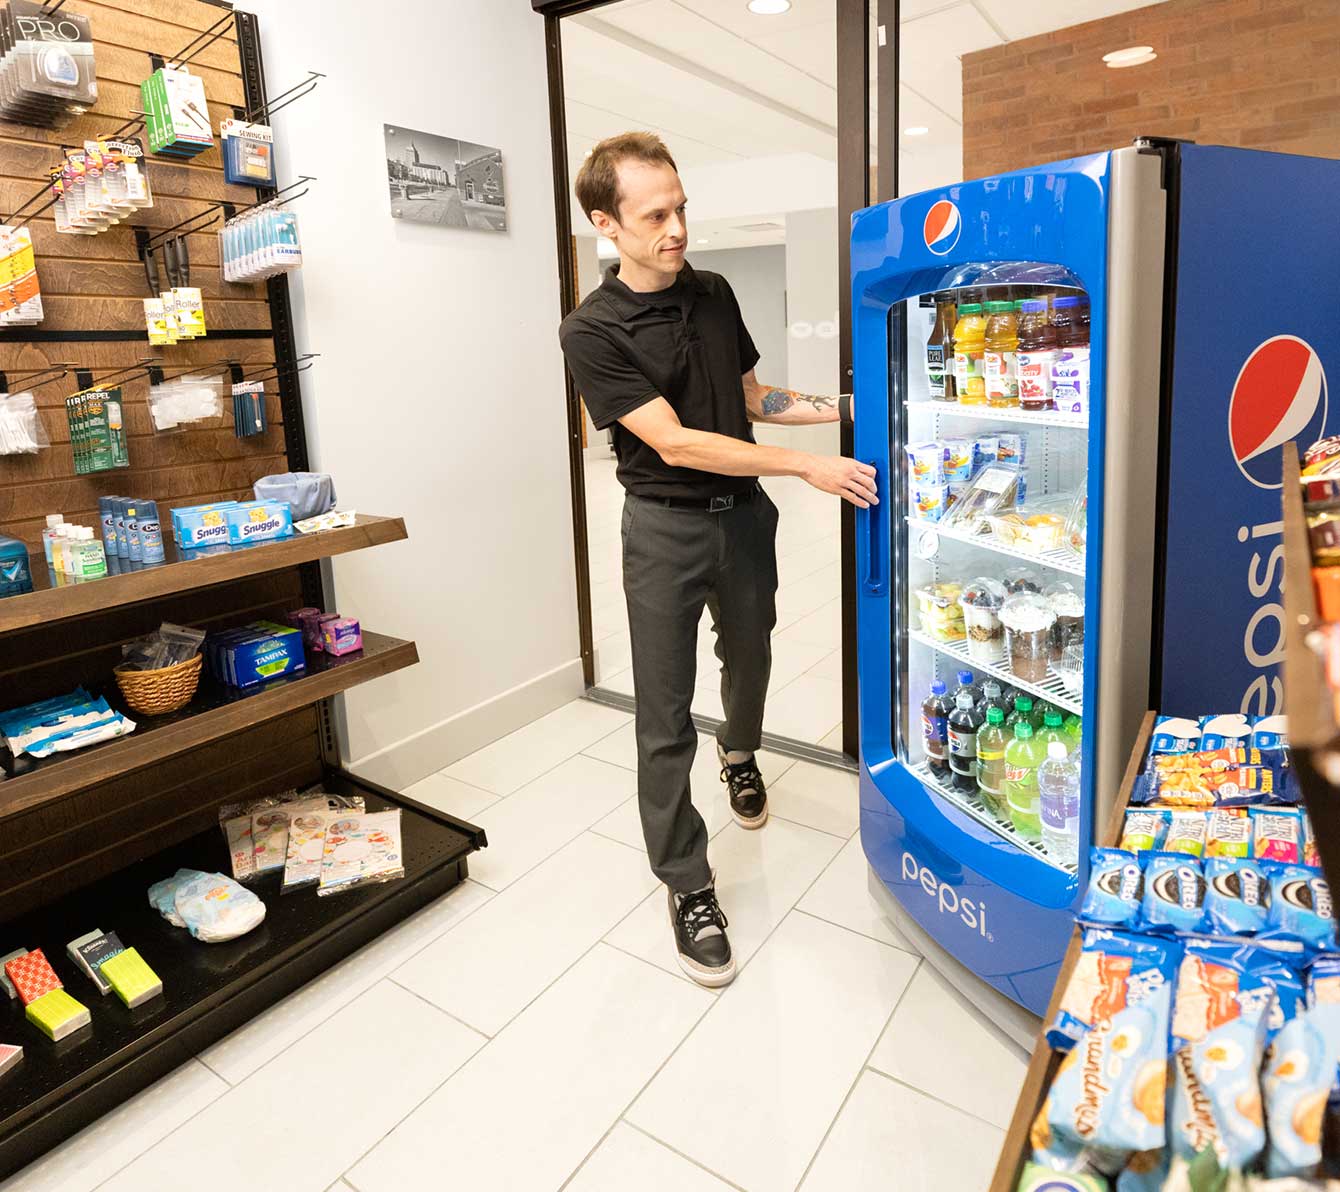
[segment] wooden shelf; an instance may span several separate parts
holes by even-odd
[[[362,652],[341,657],[309,653],[306,673],[270,681],[255,689],[239,690],[203,681],[197,697],[183,711],[154,719],[126,711],[138,726],[132,734],[69,754],[51,756],[45,760],[20,759],[21,771],[0,781],[0,820],[23,813],[105,781],[199,747],[288,712],[315,703],[360,684],[418,662],[416,643],[364,630]],[[113,686],[106,694],[113,706],[123,707]]]
[[[296,534],[290,539],[228,549],[192,558],[181,558],[168,535],[165,541],[166,562],[108,575],[107,578],[54,585],[43,555],[32,556],[35,589],[32,593],[0,599],[0,634],[42,624],[104,612],[119,607],[190,590],[195,590],[408,538],[403,518],[359,514],[353,526],[311,534]]]

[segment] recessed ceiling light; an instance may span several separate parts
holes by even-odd
[[[904,135],[911,136],[923,136],[928,134],[929,130],[928,126],[910,126],[903,129]]]
[[[706,238],[700,238],[696,241],[699,245],[708,244],[709,240]]]
[[[750,0],[747,6],[749,11],[757,15],[779,15],[788,11],[791,7],[791,0]]]
[[[1152,46],[1145,45],[1126,48],[1103,55],[1102,59],[1109,68],[1122,68],[1140,65],[1154,60],[1157,56]]]

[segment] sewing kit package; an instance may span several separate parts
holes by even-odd
[[[225,181],[233,184],[272,188],[276,185],[273,149],[273,130],[269,125],[252,123],[237,118],[221,121],[220,132]]]

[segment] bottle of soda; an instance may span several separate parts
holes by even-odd
[[[978,711],[985,719],[988,715],[989,711],[993,706],[1002,712],[1002,724],[1005,716],[1012,710],[1012,704],[1002,692],[1000,683],[994,679],[987,678],[982,685],[982,695],[978,705]]]
[[[955,702],[966,690],[972,697],[974,707],[980,700],[982,695],[981,687],[974,682],[974,675],[971,670],[963,669],[956,673],[958,685],[954,693]]]
[[[1016,695],[1014,702],[1014,709],[1006,718],[1005,725],[1007,733],[1012,733],[1016,724],[1023,722],[1028,723],[1031,731],[1035,726],[1034,717],[1035,713],[1032,697],[1027,695]]]
[[[1083,729],[1081,717],[1072,713],[1064,720],[1063,730],[1068,740],[1072,752],[1077,758],[1081,747]]]
[[[1020,405],[1023,410],[1044,411],[1052,408],[1052,370],[1056,354],[1056,334],[1048,316],[1046,299],[1033,299],[1021,300],[1018,327],[1018,345],[1016,353]]]
[[[1042,698],[1034,701],[1034,714],[1033,723],[1036,733],[1045,725],[1047,716],[1053,713],[1061,713],[1061,709],[1046,699]]]
[[[957,316],[957,310],[952,290],[935,294],[936,320],[927,343],[926,354],[926,367],[930,397],[937,401],[955,401],[957,396],[955,387],[953,334]]]
[[[1000,820],[1009,820],[1009,812],[1004,791],[1007,738],[1004,728],[1004,711],[1001,707],[991,706],[986,709],[986,721],[977,733],[978,792],[985,807]]]
[[[1080,414],[1087,411],[1089,403],[1090,353],[1089,324],[1085,315],[1088,301],[1078,296],[1066,295],[1054,299],[1052,322],[1056,337],[1056,354],[1052,368],[1053,387],[1052,400],[1057,411]]]
[[[970,686],[960,686],[956,698],[956,706],[949,716],[947,726],[951,780],[955,789],[968,794],[976,793],[978,786],[977,734],[983,720],[975,709],[975,696]]]
[[[1059,710],[1052,709],[1044,712],[1044,724],[1038,738],[1045,748],[1054,742],[1059,742],[1069,750],[1070,742],[1063,729],[1063,717]]]
[[[957,321],[953,332],[956,394],[959,404],[985,405],[986,401],[985,385],[983,372],[984,340],[986,323],[980,303],[961,303],[957,308]]]
[[[1068,755],[1066,745],[1060,741],[1053,741],[1047,747],[1047,756],[1040,764],[1037,775],[1041,834],[1048,851],[1063,864],[1073,865],[1077,862],[1080,803],[1080,774],[1078,765]]]
[[[986,399],[989,406],[1002,408],[1019,406],[1018,383],[1016,367],[1016,352],[1018,344],[1016,315],[1013,301],[991,301],[986,303],[987,320],[984,337],[984,364]]]
[[[1019,834],[1029,839],[1037,839],[1041,833],[1038,779],[1037,771],[1043,755],[1030,723],[1021,719],[1015,724],[1013,738],[1008,742],[1005,755],[1005,773],[1004,788],[1010,819]]]
[[[950,769],[948,751],[948,719],[950,708],[946,695],[946,684],[940,679],[932,681],[930,694],[922,704],[922,719],[923,743],[927,765],[934,777],[943,782],[950,781]]]

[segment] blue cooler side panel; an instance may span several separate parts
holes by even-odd
[[[1230,710],[1265,715],[1283,710],[1278,665],[1283,657],[1283,551],[1280,516],[1281,446],[1293,438],[1304,448],[1340,423],[1329,407],[1328,381],[1340,377],[1340,327],[1336,315],[1336,287],[1340,272],[1340,161],[1220,147],[1182,145],[1174,339],[1160,711],[1183,716]]]
[[[954,272],[980,263],[1039,262],[1063,267],[1083,284],[1091,297],[1093,390],[1089,440],[1089,555],[1086,568],[1086,674],[1095,675],[1100,601],[1101,522],[1094,512],[1103,509],[1103,390],[1106,349],[1107,218],[1109,155],[1100,154],[912,196],[860,212],[853,219],[852,254],[857,457],[876,466],[881,504],[870,511],[857,510],[858,651],[861,728],[861,837],[868,861],[903,907],[936,942],[998,990],[1039,1015],[1045,1010],[1073,925],[1072,912],[1088,870],[1085,857],[1078,876],[1066,874],[999,836],[933,795],[898,761],[892,735],[895,678],[893,640],[894,598],[902,598],[900,495],[906,485],[900,444],[891,444],[891,406],[903,397],[890,391],[889,309],[896,302],[953,283]],[[1081,846],[1092,840],[1093,793],[1086,778]],[[1094,773],[1093,733],[1086,733],[1082,756],[1085,775]],[[1096,694],[1090,678],[1084,694],[1086,724],[1094,714]],[[946,199],[958,209],[946,218]]]

